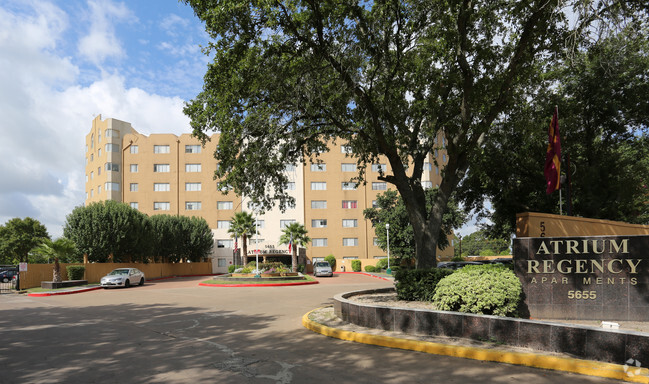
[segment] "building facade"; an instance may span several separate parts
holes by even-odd
[[[217,167],[214,152],[220,136],[215,133],[204,147],[189,134],[152,134],[148,136],[138,133],[129,123],[110,118],[102,120],[100,115],[93,120],[91,130],[86,137],[86,204],[106,200],[122,201],[148,215],[169,214],[204,217],[212,229],[215,241],[214,255],[220,272],[232,262],[232,252],[234,241],[227,232],[234,213],[243,210],[253,212],[246,197],[220,191],[213,177]],[[378,179],[380,169],[391,172],[386,160],[367,169],[366,185],[357,185],[349,180],[357,175],[356,160],[347,146],[332,144],[329,152],[319,154],[320,162],[286,167],[290,180],[287,191],[297,203],[283,213],[277,209],[257,215],[259,234],[252,238],[248,247],[251,256],[255,249],[260,249],[262,255],[288,255],[287,247],[278,245],[282,229],[292,221],[304,224],[312,240],[306,251],[307,264],[332,254],[340,261],[336,265],[351,268],[351,259],[360,259],[363,265],[373,265],[377,259],[386,258],[386,253],[376,245],[376,236],[372,223],[363,218],[363,210],[373,206],[377,195],[391,187]],[[446,163],[446,152],[441,150],[430,155],[424,166],[422,181],[425,188],[437,186],[441,178],[432,156],[437,156],[437,164]],[[450,247],[442,251],[438,250],[438,258],[451,258],[454,250]]]

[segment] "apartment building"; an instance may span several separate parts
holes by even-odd
[[[93,120],[91,130],[86,137],[86,204],[109,199],[124,202],[148,215],[169,214],[204,217],[212,229],[215,241],[214,258],[218,260],[218,272],[231,263],[234,241],[227,232],[234,213],[243,209],[254,213],[247,198],[219,190],[213,177],[217,164],[213,154],[220,135],[214,134],[204,147],[188,134],[152,134],[148,136],[138,133],[129,123],[111,118],[103,120],[100,115]],[[376,245],[376,235],[371,223],[363,218],[363,209],[374,206],[377,195],[391,187],[378,179],[379,169],[390,172],[388,161],[372,165],[367,171],[367,184],[358,186],[350,180],[357,175],[356,160],[347,146],[332,144],[329,152],[320,154],[320,162],[286,167],[290,180],[287,192],[295,198],[296,204],[282,213],[278,208],[258,215],[257,219],[259,234],[250,239],[249,254],[260,248],[262,256],[288,256],[288,248],[278,244],[282,229],[292,221],[304,224],[312,240],[303,256],[310,263],[331,254],[340,260],[339,266],[345,265],[351,270],[351,259],[362,259],[363,265],[372,264],[378,259],[386,257],[386,253]],[[425,165],[422,180],[424,187],[431,188],[440,182],[439,169],[434,165],[433,156],[437,156],[439,165],[446,161],[446,154],[442,151],[430,155]],[[442,258],[451,257],[453,252],[451,247],[437,253]]]

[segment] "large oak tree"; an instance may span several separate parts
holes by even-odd
[[[417,267],[435,266],[435,252],[445,207],[476,156],[496,156],[482,153],[483,144],[491,129],[516,100],[522,100],[539,67],[563,50],[565,42],[581,39],[586,23],[571,32],[566,14],[570,5],[578,5],[577,19],[589,21],[619,7],[612,3],[549,0],[529,1],[452,0],[374,1],[288,0],[266,1],[242,0],[184,0],[191,5],[213,39],[205,51],[214,57],[205,75],[203,92],[185,106],[195,135],[206,141],[210,130],[222,132],[215,155],[220,164],[215,177],[267,208],[277,202],[283,207],[292,200],[284,191],[289,178],[284,171],[285,164],[306,163],[314,153],[323,152],[334,139],[351,147],[359,165],[359,179],[363,179],[366,166],[385,156],[392,169],[379,178],[394,185],[403,199],[415,236]],[[434,140],[442,132],[449,163],[441,164],[443,177],[432,205],[428,209],[421,178],[425,157],[442,144]]]

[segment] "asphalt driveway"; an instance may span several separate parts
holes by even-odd
[[[0,324],[0,383],[338,383],[551,383],[560,382],[583,383],[608,383],[614,381],[569,374],[357,344],[325,337],[307,330],[301,326],[301,317],[310,310],[331,303],[335,294],[347,291],[391,286],[391,282],[361,275],[338,274],[331,278],[319,278],[320,284],[290,287],[220,288],[197,286],[206,277],[173,279],[148,282],[144,286],[126,289],[98,290],[79,294],[36,298],[13,294],[0,296],[1,311]]]

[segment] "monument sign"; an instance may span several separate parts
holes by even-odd
[[[525,302],[532,318],[539,319],[569,319],[635,321],[649,321],[649,236],[592,236],[594,237],[514,238],[514,269],[522,284],[525,295]]]

